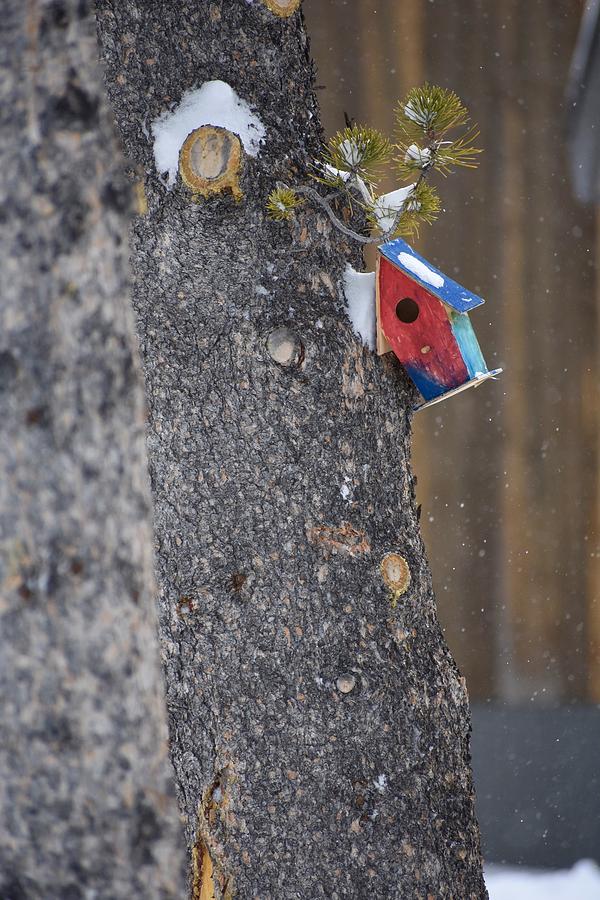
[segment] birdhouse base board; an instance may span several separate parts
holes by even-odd
[[[472,387],[477,387],[485,381],[491,378],[495,378],[502,373],[502,369],[496,369],[489,372],[483,373],[456,388],[446,392],[439,396],[431,400],[418,405],[413,408],[416,412],[436,404]]]

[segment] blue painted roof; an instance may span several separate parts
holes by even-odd
[[[400,238],[397,238],[378,247],[382,255],[428,291],[459,312],[468,312],[484,303],[483,299],[467,290],[447,276],[441,272]]]

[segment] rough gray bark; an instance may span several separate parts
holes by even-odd
[[[320,212],[305,208],[294,227],[266,221],[265,201],[277,178],[301,177],[321,137],[302,16],[276,17],[262,2],[175,0],[171,3],[99,0],[99,31],[109,92],[127,153],[143,171],[149,211],[133,225],[134,296],[150,406],[149,440],[172,752],[191,854],[193,896],[257,898],[485,898],[468,751],[469,716],[466,690],[441,635],[419,526],[409,456],[411,390],[394,359],[375,357],[352,333],[339,287],[345,260],[355,254]],[[239,204],[229,194],[194,203],[180,182],[169,192],[154,169],[149,124],[188,90],[216,77],[226,81],[257,110],[269,133],[261,155],[246,160]],[[388,550],[400,553],[410,564],[411,586],[395,608],[381,576],[380,563]],[[288,328],[285,349],[275,331]]]
[[[144,430],[143,390],[131,308],[127,299],[127,189],[111,117],[101,96],[93,13],[86,2],[12,2],[3,3],[0,60],[0,220],[2,254],[0,328],[0,768],[0,897],[4,900],[124,900],[135,897],[181,898],[185,883],[185,852],[168,757],[166,721],[157,639]]]

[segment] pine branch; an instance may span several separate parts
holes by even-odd
[[[301,201],[300,196],[306,196],[323,209],[334,226],[345,235],[362,244],[381,243],[393,237],[417,235],[420,224],[434,222],[441,208],[440,198],[434,188],[425,181],[433,170],[445,176],[456,167],[475,168],[480,150],[474,145],[479,133],[475,126],[453,139],[444,138],[449,130],[468,124],[467,110],[455,93],[433,85],[425,84],[411,90],[396,111],[400,141],[393,148],[387,138],[375,129],[355,124],[350,125],[331,138],[310,174],[314,180],[333,189],[325,198],[316,189],[306,186],[279,185],[269,197],[267,207],[271,218],[282,220],[289,218]],[[376,195],[373,172],[378,166],[389,160],[392,148],[399,153],[394,161],[399,175],[404,179],[418,176],[416,182],[381,196]],[[376,234],[363,235],[349,227],[337,216],[331,204],[334,200],[342,200],[353,211],[357,205],[366,216],[369,226]]]
[[[465,125],[469,119],[467,110],[455,93],[435,85],[426,84],[411,89],[396,110],[397,125],[404,141],[408,144],[422,140],[423,135],[442,137],[448,130]]]

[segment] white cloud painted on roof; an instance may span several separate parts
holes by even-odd
[[[400,263],[407,269],[417,276],[420,280],[437,288],[441,288],[444,284],[444,278],[440,275],[429,268],[420,260],[405,252],[401,252],[398,256]]]
[[[180,103],[174,110],[162,113],[152,122],[151,129],[154,140],[154,156],[156,167],[159,173],[168,172],[168,187],[172,187],[176,179],[180,149],[187,136],[195,129],[208,124],[225,128],[239,135],[245,151],[252,156],[257,156],[266,133],[265,127],[259,118],[228,84],[219,80],[204,82],[200,88],[188,91],[183,96]]]

